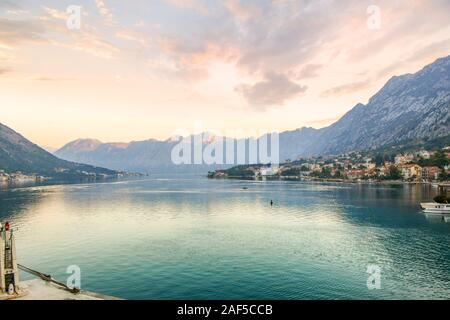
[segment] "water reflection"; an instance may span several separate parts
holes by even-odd
[[[275,181],[268,182],[195,179],[150,179],[142,181],[124,181],[112,183],[56,186],[41,186],[0,191],[0,210],[2,220],[11,219],[19,228],[17,235],[20,262],[64,279],[67,265],[78,264],[82,270],[84,288],[128,298],[172,299],[187,298],[209,299],[346,298],[448,298],[450,278],[450,224],[428,220],[418,209],[418,203],[432,198],[434,190],[421,186],[326,185]],[[373,292],[366,289],[367,264],[378,264],[383,267],[384,290]],[[271,208],[270,199],[276,203]]]

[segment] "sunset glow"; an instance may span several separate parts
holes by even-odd
[[[249,1],[231,0],[218,1],[186,0],[119,1],[113,0],[29,1],[0,1],[0,91],[2,122],[41,146],[59,147],[76,138],[95,138],[107,142],[124,142],[149,139],[167,139],[175,130],[190,129],[200,120],[207,130],[239,130],[245,135],[256,130],[291,130],[305,126],[322,127],[332,123],[359,102],[365,103],[391,76],[414,72],[438,58],[450,54],[450,1],[376,1],[380,11],[380,28],[370,28],[368,24],[371,14],[367,9],[373,3],[368,1],[316,1],[260,0]],[[81,6],[81,27],[78,31],[67,28],[67,7],[71,5]]]

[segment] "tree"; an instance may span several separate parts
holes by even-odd
[[[446,169],[442,169],[441,173],[439,175],[439,180],[442,181],[447,181],[449,177],[449,176],[445,170]]]
[[[330,178],[331,176],[331,169],[329,168],[324,167],[323,169],[322,167],[321,177],[324,178]]]
[[[450,161],[449,160],[446,154],[443,150],[437,150],[429,159],[425,159],[421,158],[417,163],[421,166],[436,166],[440,168],[443,168],[448,165]]]
[[[379,167],[383,164],[385,158],[384,155],[382,155],[378,153],[375,157],[374,161],[375,161],[376,166]]]
[[[283,176],[299,176],[300,174],[300,170],[296,168],[290,168],[286,170],[285,170],[280,174]]]
[[[331,175],[331,170],[332,169],[323,167],[321,172],[313,172],[313,176],[323,179],[329,178],[333,177]]]
[[[402,175],[401,172],[396,166],[392,165],[389,169],[389,175],[388,179],[393,180],[398,180],[402,179]]]
[[[394,162],[395,158],[395,153],[394,155],[391,151],[391,153],[386,153],[386,152],[382,154],[382,160],[381,164],[383,164],[385,162]]]
[[[450,199],[445,195],[439,195],[435,197],[434,198],[433,200],[438,203],[449,203]]]
[[[432,159],[434,165],[439,167],[442,168],[445,166],[446,166],[449,164],[449,160],[447,157],[446,153],[442,150],[439,150],[435,152],[435,153],[431,159]]]
[[[307,166],[303,165],[302,167],[301,165],[300,171],[305,172],[309,171],[309,168]]]

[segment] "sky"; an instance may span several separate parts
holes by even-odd
[[[41,146],[57,148],[77,138],[94,138],[106,142],[124,142],[144,140],[151,138],[165,140],[175,133],[209,131],[235,137],[254,136],[265,132],[291,130],[305,126],[319,128],[333,123],[358,103],[366,103],[392,76],[415,72],[440,57],[450,55],[450,0],[370,0],[313,0],[122,0],[24,1],[0,0],[0,121]]]

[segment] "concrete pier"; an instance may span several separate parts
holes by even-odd
[[[36,279],[19,283],[23,293],[20,297],[11,297],[11,299],[18,300],[121,300],[121,299],[114,297],[95,293],[86,291],[81,291],[78,293],[73,293],[55,284],[40,279]]]

